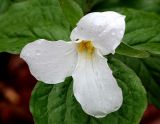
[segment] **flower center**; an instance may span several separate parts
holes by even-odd
[[[80,53],[85,53],[88,57],[92,57],[93,54],[95,50],[95,48],[90,40],[82,40],[82,41],[78,43],[77,47],[77,51]]]

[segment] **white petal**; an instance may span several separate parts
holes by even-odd
[[[85,15],[87,16],[82,17],[78,23],[76,28],[72,30],[71,36],[70,36],[72,41],[74,41],[77,39],[88,40],[92,40],[94,43],[95,47],[99,48],[101,51],[103,55],[116,52],[115,51],[115,50],[120,43],[123,37],[125,29],[125,16],[122,15],[115,12],[109,11],[107,12],[96,12]]]
[[[73,42],[57,41],[53,42],[42,39],[41,39],[34,42],[30,43],[24,47],[22,51],[20,56],[26,61],[29,66],[31,72],[36,79],[42,81],[46,83],[59,83],[63,81],[67,76],[71,76],[73,71],[75,68],[77,61],[77,55],[75,45]]]
[[[78,57],[78,64],[76,67],[75,71],[72,76],[73,76],[74,82],[73,86],[74,94],[77,100],[81,105],[83,110],[88,114],[97,117],[97,118],[106,116],[106,115],[119,109],[122,104],[123,98],[121,89],[118,85],[115,79],[112,74],[112,72],[107,64],[107,62],[105,58],[101,56],[100,57],[100,53],[95,53],[95,54],[91,61],[91,59],[84,59],[87,57],[80,55]]]

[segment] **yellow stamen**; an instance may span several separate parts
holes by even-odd
[[[95,49],[91,41],[89,40],[85,40],[81,41],[79,44],[78,42],[77,49],[79,53],[85,53],[87,53],[85,54],[89,57],[92,57],[93,53],[94,53]]]

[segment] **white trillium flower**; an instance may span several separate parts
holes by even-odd
[[[123,97],[121,89],[118,85],[115,78],[113,77],[112,72],[107,63],[107,59],[102,56],[115,52],[115,50],[120,43],[124,34],[125,28],[125,16],[111,11],[106,12],[95,12],[88,14],[80,19],[77,25],[73,30],[70,37],[72,41],[70,42],[66,42],[62,40],[53,42],[42,39],[33,42],[26,45],[23,49],[20,55],[28,64],[31,72],[36,79],[44,82],[50,84],[56,84],[64,81],[67,76],[72,76],[74,81],[73,85],[73,89],[74,95],[77,100],[80,104],[83,110],[89,115],[94,116],[98,118],[103,117],[110,113],[118,110],[122,106]]]

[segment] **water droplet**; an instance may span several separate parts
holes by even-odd
[[[80,30],[83,30],[82,26],[81,28],[80,26]]]
[[[38,57],[41,53],[40,52],[40,51],[41,50],[36,50],[35,53]]]
[[[104,30],[103,33],[106,33],[106,30]]]
[[[41,55],[39,54],[41,53],[36,53],[37,56]]]
[[[119,107],[117,106],[113,109],[117,110]]]

